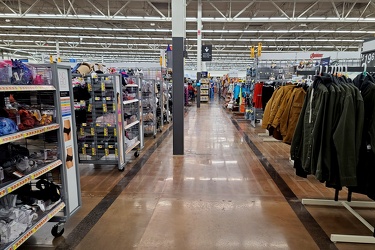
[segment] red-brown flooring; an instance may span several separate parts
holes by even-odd
[[[76,249],[309,249],[320,249],[317,245],[259,160],[230,120],[231,114],[216,103],[201,104],[201,108],[191,107],[185,119],[185,156],[173,156],[172,149],[173,140],[171,132],[99,220],[76,247]],[[82,220],[125,175],[134,164],[136,160],[122,172],[113,167],[93,168],[87,165],[81,168],[81,182],[83,206],[67,223],[64,236],[53,240],[47,227],[27,241],[23,249],[56,248]],[[334,192],[310,176],[306,180],[296,176],[289,158],[289,146],[280,142],[265,142],[257,135],[264,132],[258,123],[256,128],[251,127],[249,122],[239,120],[238,124],[299,199],[306,198],[332,199]],[[369,231],[347,211],[341,208],[305,206],[328,236],[332,233],[372,235]],[[375,249],[375,245],[337,243],[336,247],[341,250],[354,249]],[[375,225],[375,217],[373,211],[362,209],[359,213]],[[140,157],[152,146],[153,138],[148,141]],[[368,200],[365,196],[353,195],[354,200]],[[345,200],[346,194],[344,190],[339,196]]]

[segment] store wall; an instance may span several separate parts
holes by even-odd
[[[308,59],[319,60],[326,57],[331,57],[331,60],[342,59],[359,59],[360,57],[360,52],[358,51],[351,52],[341,51],[310,51],[306,52],[263,52],[261,58],[259,59],[264,60],[306,60]]]

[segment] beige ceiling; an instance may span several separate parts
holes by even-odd
[[[0,48],[6,53],[14,53],[18,55],[31,56],[37,59],[56,52],[56,42],[58,41],[62,58],[83,58],[97,60],[102,57],[105,61],[135,61],[159,62],[159,49],[165,49],[172,37],[171,26],[171,0],[147,1],[99,0],[0,0]],[[323,0],[319,1],[273,0],[250,1],[232,0],[203,0],[203,44],[213,44],[215,61],[249,59],[249,47],[262,42],[264,51],[357,51],[365,39],[372,38],[375,33],[375,3],[369,0],[347,1],[343,2]],[[196,54],[197,0],[187,0],[186,46],[192,63]]]

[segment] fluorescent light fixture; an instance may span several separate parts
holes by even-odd
[[[324,17],[308,17],[307,20],[326,20],[326,18]]]
[[[255,18],[250,18],[255,21],[258,20],[269,20],[269,18],[267,17],[253,17]]]
[[[273,20],[271,21],[276,20],[288,20],[288,18],[280,17],[270,17],[270,20]]]

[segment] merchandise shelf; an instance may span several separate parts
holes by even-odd
[[[125,153],[127,154],[136,147],[140,144],[140,141],[138,141],[126,149]]]
[[[7,181],[3,183],[0,186],[0,198],[12,192],[30,182],[30,181],[35,179],[46,173],[59,166],[62,164],[62,160],[57,160],[53,162],[48,164],[41,167],[39,167],[20,179]]]
[[[139,87],[138,86],[137,84],[127,84],[126,86],[125,84],[125,88],[135,87]]]
[[[0,248],[10,250],[15,250],[21,246],[26,240],[36,232],[53,217],[58,213],[65,207],[65,203],[63,202],[59,202],[50,211],[46,212],[42,212],[38,213],[38,218],[40,218],[37,222],[33,224],[33,225],[17,238],[17,240],[13,242],[8,244],[4,247],[0,244]]]
[[[127,104],[134,103],[140,101],[137,99],[132,99],[134,100],[129,100],[123,101],[123,104]]]
[[[52,85],[0,85],[0,90],[1,92],[18,91],[41,91],[43,90],[48,91],[46,90],[52,91],[57,89]]]
[[[44,133],[50,131],[56,130],[60,128],[60,125],[56,123],[55,123],[44,126],[38,127],[31,129],[19,132],[16,133],[3,136],[0,137],[0,145],[3,144],[19,140],[25,138],[33,136]]]
[[[124,129],[128,129],[136,125],[137,124],[139,124],[139,120],[136,121],[131,123],[127,125],[126,125]]]

